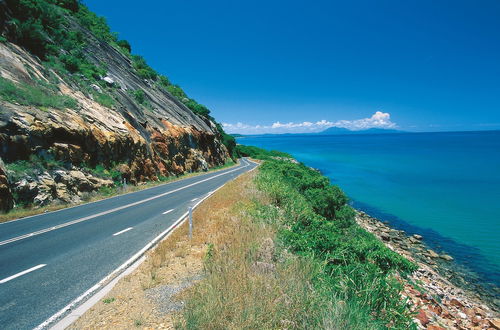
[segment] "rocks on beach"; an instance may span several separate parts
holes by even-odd
[[[415,314],[415,323],[419,329],[499,329],[500,321],[498,312],[487,306],[484,301],[480,300],[477,294],[463,289],[451,283],[448,278],[461,277],[457,274],[448,272],[441,266],[453,262],[453,257],[447,254],[440,254],[424,245],[422,236],[417,234],[409,236],[403,231],[393,229],[380,221],[370,216],[364,212],[358,211],[356,218],[361,227],[374,234],[392,250],[404,256],[411,261],[416,263],[419,268],[405,282],[403,295],[409,299],[410,308]]]

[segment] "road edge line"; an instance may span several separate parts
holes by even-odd
[[[245,168],[251,164],[247,164],[241,167],[232,169],[232,170],[209,177],[199,181],[194,182],[178,188],[137,201],[127,204],[111,209],[95,214],[83,217],[54,226],[42,229],[35,232],[30,233],[8,239],[0,242],[0,246],[12,243],[21,240],[46,233],[51,231],[56,230],[75,224],[92,219],[118,211],[138,205],[163,197],[176,192],[180,191],[216,178],[236,171]]]
[[[174,183],[187,179],[193,178],[199,176],[206,175],[223,171],[231,169],[240,166],[239,161],[237,163],[226,168],[218,169],[210,171],[203,173],[200,171],[196,172],[198,175],[168,182],[160,184],[147,188],[129,192],[100,199],[94,201],[81,203],[82,204],[73,205],[60,209],[32,215],[27,216],[1,222],[0,221],[0,225],[8,223],[27,219],[42,215],[58,212],[82,206],[100,202],[118,197],[123,196],[142,191],[144,191],[162,186],[168,185]]]
[[[118,281],[118,277],[123,277],[128,270],[133,267],[137,268],[145,259],[145,253],[170,236],[176,227],[186,221],[189,212],[186,212],[168,228],[157,236],[139,251],[117,268],[88,290],[36,327],[33,330],[49,329],[54,330],[60,330],[65,329],[69,326],[88,310],[94,306],[100,299],[94,299],[93,303],[87,305],[86,302],[90,301],[93,297],[98,295],[102,290],[107,290],[104,295],[111,290]],[[234,180],[240,176],[256,169],[260,164],[244,158],[246,161],[258,165],[249,171],[244,172],[209,193],[198,201],[193,207],[193,210],[217,191],[223,187],[229,182]]]

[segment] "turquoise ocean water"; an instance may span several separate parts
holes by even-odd
[[[238,143],[288,152],[307,165],[319,169],[346,192],[355,207],[410,233],[421,233],[429,245],[438,251],[443,251],[453,256],[457,262],[474,270],[482,281],[500,286],[500,131],[481,132],[457,132],[356,135],[267,135],[238,138]]]

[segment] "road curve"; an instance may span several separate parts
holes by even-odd
[[[0,323],[2,329],[31,329],[37,327],[82,294],[91,288],[142,249],[152,240],[167,229],[197,201],[239,175],[252,169],[258,165],[242,158],[239,166],[197,176],[139,191],[91,203],[0,224]]]

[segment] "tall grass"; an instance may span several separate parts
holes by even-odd
[[[320,174],[301,165],[280,161],[267,161],[261,167],[254,180],[240,180],[230,184],[213,197],[224,199],[218,202],[209,201],[203,217],[220,224],[196,239],[208,243],[208,250],[205,259],[206,277],[187,293],[186,304],[178,328],[229,329],[379,329],[388,328],[410,329],[415,327],[405,303],[400,296],[401,286],[397,278],[413,270],[413,265],[388,249],[374,237],[359,227],[345,208],[345,197],[330,189],[328,181],[323,180]],[[327,190],[324,194],[338,197],[315,203],[307,192],[310,187]],[[330,219],[321,215],[323,207],[333,206],[339,209]]]

